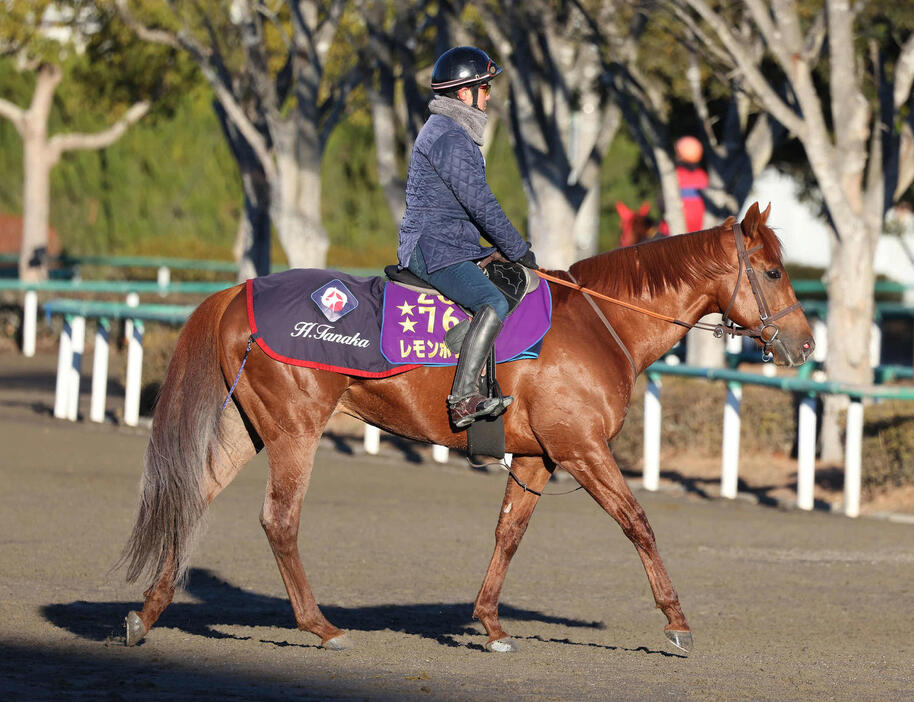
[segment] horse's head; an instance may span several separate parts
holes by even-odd
[[[621,229],[620,246],[626,246],[633,245],[650,239],[658,234],[657,222],[649,216],[650,210],[650,202],[643,202],[638,211],[632,211],[622,201],[616,201],[616,207],[621,223]]]
[[[771,206],[761,213],[757,203],[753,203],[740,225],[731,219],[723,227],[722,239],[731,253],[735,265],[733,275],[722,277],[718,292],[718,301],[725,318],[751,331],[750,335],[778,365],[796,366],[805,362],[813,352],[814,342],[809,324],[800,306],[781,259],[781,246],[776,236],[766,224]]]

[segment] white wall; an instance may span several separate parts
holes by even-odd
[[[797,184],[788,176],[772,168],[764,171],[756,181],[744,208],[740,214],[741,218],[753,202],[758,201],[762,211],[770,201],[772,208],[768,223],[776,232],[783,243],[785,262],[824,268],[828,265],[832,238],[829,227],[824,220],[815,215],[814,206],[799,201],[797,194]],[[877,247],[875,262],[876,272],[900,283],[914,284],[914,215],[909,210],[896,213],[890,212],[890,221],[896,215],[897,225],[903,232],[901,236],[883,235]]]

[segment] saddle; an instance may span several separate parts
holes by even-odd
[[[497,251],[476,263],[504,296],[509,305],[509,314],[517,307],[526,295],[536,290],[541,279],[525,266],[507,260]],[[487,457],[502,459],[505,453],[505,446],[503,417],[501,415],[478,420],[467,428],[467,453],[471,462],[484,464]],[[383,269],[387,278],[401,285],[422,292],[439,293],[436,289],[407,269],[398,269],[398,265],[389,265]],[[486,368],[481,380],[480,392],[489,397],[503,398],[496,376],[496,365],[494,346],[486,363]],[[470,323],[467,318],[448,331],[445,337],[445,342],[452,353],[459,353]],[[467,314],[471,312],[457,303]]]
[[[498,288],[508,302],[508,313],[514,310],[527,295],[537,289],[541,279],[528,268],[520,264],[506,260],[500,253],[496,252],[476,263],[494,285]],[[401,269],[395,264],[386,266],[384,270],[386,277],[390,280],[411,289],[422,292],[440,293],[432,286],[407,269]],[[469,325],[469,320],[464,320],[447,332],[445,341],[452,353],[458,354]],[[469,315],[470,311],[458,303],[455,303]]]

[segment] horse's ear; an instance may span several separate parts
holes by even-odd
[[[623,221],[627,221],[631,218],[633,214],[631,210],[621,201],[617,201],[615,204],[618,213]]]
[[[640,216],[645,217],[649,214],[651,205],[650,207],[650,202],[644,201],[641,206],[638,213]]]
[[[742,225],[744,231],[747,236],[753,236],[757,230],[761,216],[760,213],[758,203],[754,202],[749,208],[743,220]]]
[[[761,214],[761,224],[767,224],[767,221],[770,214],[771,208],[771,203],[769,202],[765,210]]]

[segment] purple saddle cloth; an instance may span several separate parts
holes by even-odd
[[[445,333],[468,316],[457,305],[438,294],[422,293],[378,277],[366,278],[323,269],[292,269],[283,272],[247,280],[246,286],[248,320],[256,342],[267,355],[281,362],[370,378],[388,377],[424,365],[454,365],[458,360],[445,345]],[[551,325],[551,296],[546,281],[541,281],[537,290],[528,295],[508,317],[496,343],[496,360],[500,362],[537,357],[543,337]]]

